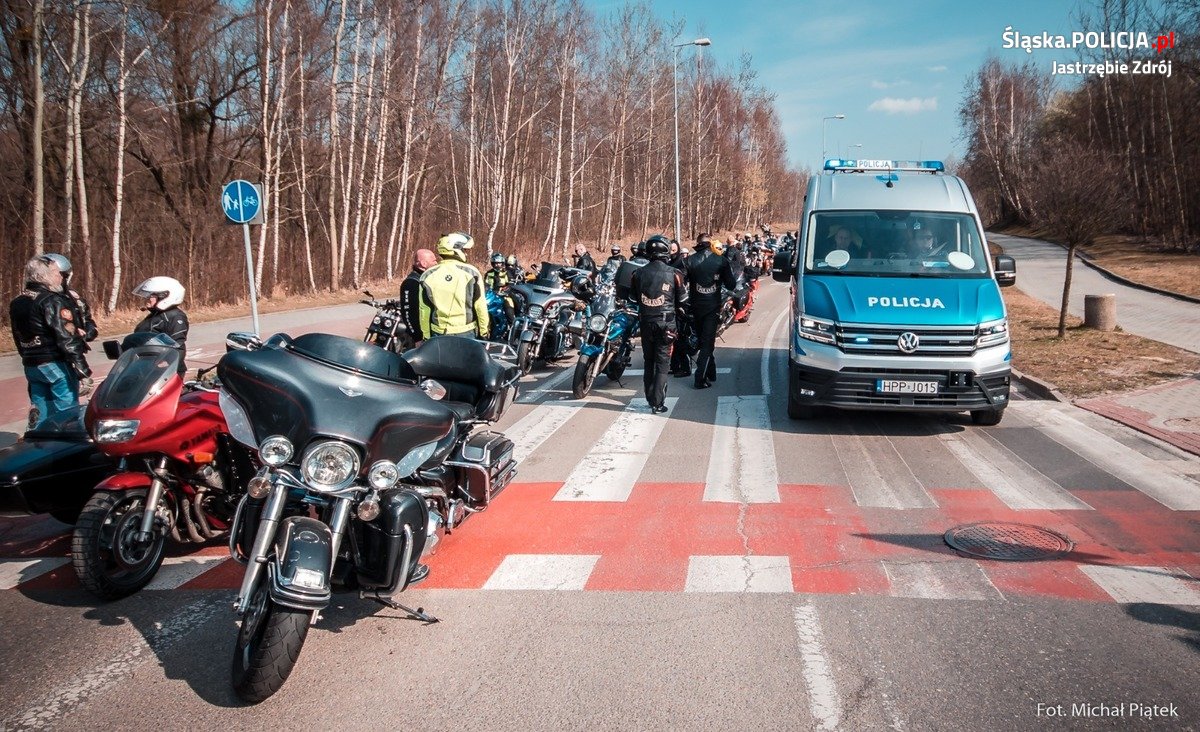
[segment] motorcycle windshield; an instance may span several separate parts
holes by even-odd
[[[123,351],[112,370],[97,389],[92,398],[96,408],[103,410],[127,410],[135,408],[160,393],[170,380],[178,374],[181,355],[178,346],[167,336],[155,334],[159,337],[142,346]]]
[[[398,461],[416,447],[441,439],[452,429],[455,420],[450,409],[429,397],[416,385],[414,372],[400,356],[357,340],[325,334],[308,334],[294,338],[276,337],[260,350],[227,353],[217,367],[223,390],[240,404],[247,414],[257,444],[270,435],[286,436],[296,448],[297,460],[307,446],[317,439],[340,439],[357,445],[363,453],[363,469],[380,459]]]
[[[563,267],[563,265],[547,262],[542,262],[533,284],[544,287],[548,287],[561,289],[562,283],[559,272]]]

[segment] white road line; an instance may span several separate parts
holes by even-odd
[[[1177,569],[1151,566],[1098,566],[1080,565],[1079,569],[1116,601],[1122,603],[1145,603],[1200,606],[1200,581]]]
[[[690,556],[684,592],[765,593],[790,593],[794,591],[789,556],[763,556],[752,555],[748,556]]]
[[[217,614],[228,612],[228,603],[217,599],[207,592],[205,597],[187,605],[166,619],[140,629],[141,635],[124,644],[122,651],[81,674],[62,683],[39,703],[10,718],[1,726],[13,729],[39,729],[60,727],[60,721],[78,706],[99,695],[110,686],[127,682],[137,668],[148,661],[151,655],[161,656],[180,638],[198,632],[201,626]]]
[[[715,424],[712,438],[704,501],[742,503],[776,503],[780,501],[777,469],[767,400],[767,396],[720,396],[718,400]]]
[[[770,377],[770,361],[771,357],[774,352],[772,346],[775,341],[776,335],[785,318],[790,316],[790,309],[785,309],[778,314],[770,329],[765,343],[762,350],[761,363],[761,381],[762,389],[764,394],[771,394]]]
[[[499,590],[583,590],[598,560],[600,555],[507,555],[484,585],[482,589]]]
[[[929,561],[885,561],[881,563],[889,579],[892,596],[931,599],[974,600],[990,600],[1003,599],[1001,595],[974,560],[957,560]]]
[[[536,388],[524,393],[520,394],[515,401],[518,403],[532,403],[537,401],[549,392],[553,391],[573,376],[574,370],[574,366],[568,368],[564,368],[558,373]]]
[[[514,458],[518,463],[524,461],[554,433],[575,415],[585,402],[579,401],[560,401],[543,403],[503,432],[514,441]]]
[[[860,507],[870,507],[900,509],[937,507],[937,503],[920,482],[896,449],[894,444],[885,436],[864,436],[855,434],[844,437],[833,436],[833,446],[857,503]],[[854,429],[852,423],[846,422],[850,429]]]
[[[809,693],[809,705],[817,730],[836,730],[840,723],[840,701],[830,664],[824,652],[822,634],[817,609],[811,605],[802,605],[794,608],[794,620],[803,669],[803,677]]]
[[[980,482],[1010,508],[1018,510],[1035,509],[1058,510],[1089,510],[1093,508],[1076,497],[988,435],[975,431],[968,431],[957,434],[939,434],[939,439]]]
[[[1023,413],[1033,419],[1048,436],[1159,503],[1173,510],[1200,510],[1200,482],[1190,479],[1058,410],[1028,410]]]
[[[164,560],[154,579],[144,588],[148,590],[167,590],[176,589],[192,579],[217,566],[222,562],[230,558],[226,555],[169,557]]]
[[[678,397],[668,397],[665,404],[669,411],[658,415],[651,413],[647,400],[639,398],[632,400],[622,414],[606,431],[588,454],[574,469],[553,500],[560,501],[627,501],[635,484],[678,401]]]
[[[31,559],[6,559],[0,560],[0,590],[12,589],[23,583],[52,571],[70,562],[70,558],[62,557],[47,557]]]
[[[644,376],[644,369],[626,369],[623,376]],[[724,367],[720,367],[716,369],[718,375],[727,374],[732,373],[732,368]]]

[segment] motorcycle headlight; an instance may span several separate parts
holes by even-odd
[[[399,478],[406,477],[412,474],[433,455],[437,445],[437,442],[429,442],[414,449],[396,464],[396,470]]]
[[[98,420],[93,427],[93,438],[97,443],[112,444],[126,442],[135,437],[141,420]]]
[[[393,326],[394,322],[393,320],[389,318],[385,318],[383,322],[384,327],[389,328]]]
[[[286,437],[276,435],[266,438],[260,445],[258,449],[260,459],[267,465],[271,467],[278,467],[286,464],[292,457],[294,453],[294,447]]]
[[[396,463],[386,460],[381,460],[373,464],[370,468],[367,476],[368,482],[372,488],[381,491],[389,489],[395,485],[401,477],[398,472]]]
[[[607,330],[608,321],[606,316],[598,314],[591,316],[589,323],[589,329],[595,332],[600,333]]]
[[[803,338],[824,343],[835,344],[835,325],[833,322],[814,318],[804,317],[800,319],[799,330],[799,335]]]
[[[530,318],[534,319],[538,319],[542,317],[544,309],[541,305],[534,304],[529,306],[528,310],[528,314]]]
[[[326,441],[315,444],[306,451],[301,464],[302,474],[307,484],[318,491],[336,491],[347,487],[351,484],[358,473],[360,465],[357,452],[347,444],[334,441]]]
[[[987,347],[999,345],[1006,343],[1009,339],[1007,319],[1001,319],[1001,320],[986,322],[980,325],[977,330],[976,345],[977,348]]]

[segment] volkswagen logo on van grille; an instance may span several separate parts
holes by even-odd
[[[916,352],[919,346],[920,340],[918,335],[912,332],[904,332],[899,335],[897,341],[897,347],[902,353],[909,354]]]

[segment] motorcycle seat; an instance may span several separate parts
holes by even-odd
[[[457,422],[463,422],[475,419],[477,416],[477,410],[475,405],[467,402],[444,400],[442,403],[452,411]]]
[[[487,352],[484,343],[473,338],[453,336],[441,336],[424,340],[421,345],[404,353],[402,357],[420,377],[456,382],[491,393],[499,391],[520,377],[519,367],[493,359]],[[477,401],[477,399],[454,399],[455,394],[449,394],[450,398],[456,401]]]

